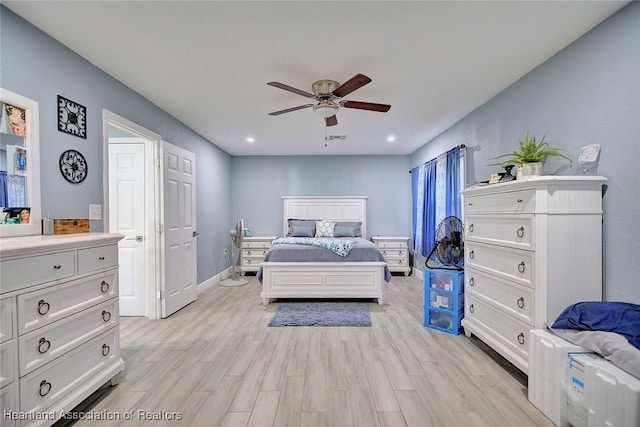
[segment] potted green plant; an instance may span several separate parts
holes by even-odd
[[[537,142],[535,135],[531,134],[527,131],[522,139],[518,140],[519,149],[507,154],[501,155],[493,159],[505,159],[497,163],[491,165],[498,165],[502,167],[513,165],[517,165],[517,175],[522,176],[541,175],[542,171],[542,165],[548,157],[561,157],[572,163],[572,159],[567,156],[564,149],[550,146],[545,140],[546,134]]]

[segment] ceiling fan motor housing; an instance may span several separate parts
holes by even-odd
[[[320,80],[313,83],[312,86],[313,91],[316,96],[321,98],[324,97],[330,97],[333,91],[339,87],[338,81],[330,80]]]

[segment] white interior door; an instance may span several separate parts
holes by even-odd
[[[145,145],[143,141],[139,143],[110,143],[108,148],[109,152],[109,232],[120,233],[125,236],[119,243],[119,283],[120,295],[119,300],[120,316],[145,316],[145,293],[146,285],[145,262],[145,159]]]
[[[196,199],[195,190],[195,155],[184,149],[163,141],[162,150],[163,199],[162,203],[163,219],[163,246],[164,272],[161,292],[162,308],[162,318],[167,317],[196,299],[197,295]]]

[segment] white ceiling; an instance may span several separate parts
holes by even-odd
[[[625,5],[628,1],[468,1],[254,1],[1,1],[4,5],[164,110],[231,155],[410,154]],[[374,80],[343,99],[392,104],[388,113],[341,108],[337,115],[340,124],[325,129],[324,120],[308,109],[270,117],[269,112],[305,104],[312,100],[265,84],[274,80],[310,92],[313,81],[328,78],[342,83],[359,72]],[[326,135],[346,135],[346,140],[325,140]],[[395,142],[388,143],[387,135],[395,135]],[[256,142],[247,143],[246,136],[252,136]]]

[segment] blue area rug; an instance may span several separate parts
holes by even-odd
[[[368,303],[330,303],[281,303],[268,325],[270,327],[295,326],[336,326],[367,327],[371,327],[371,320]]]

